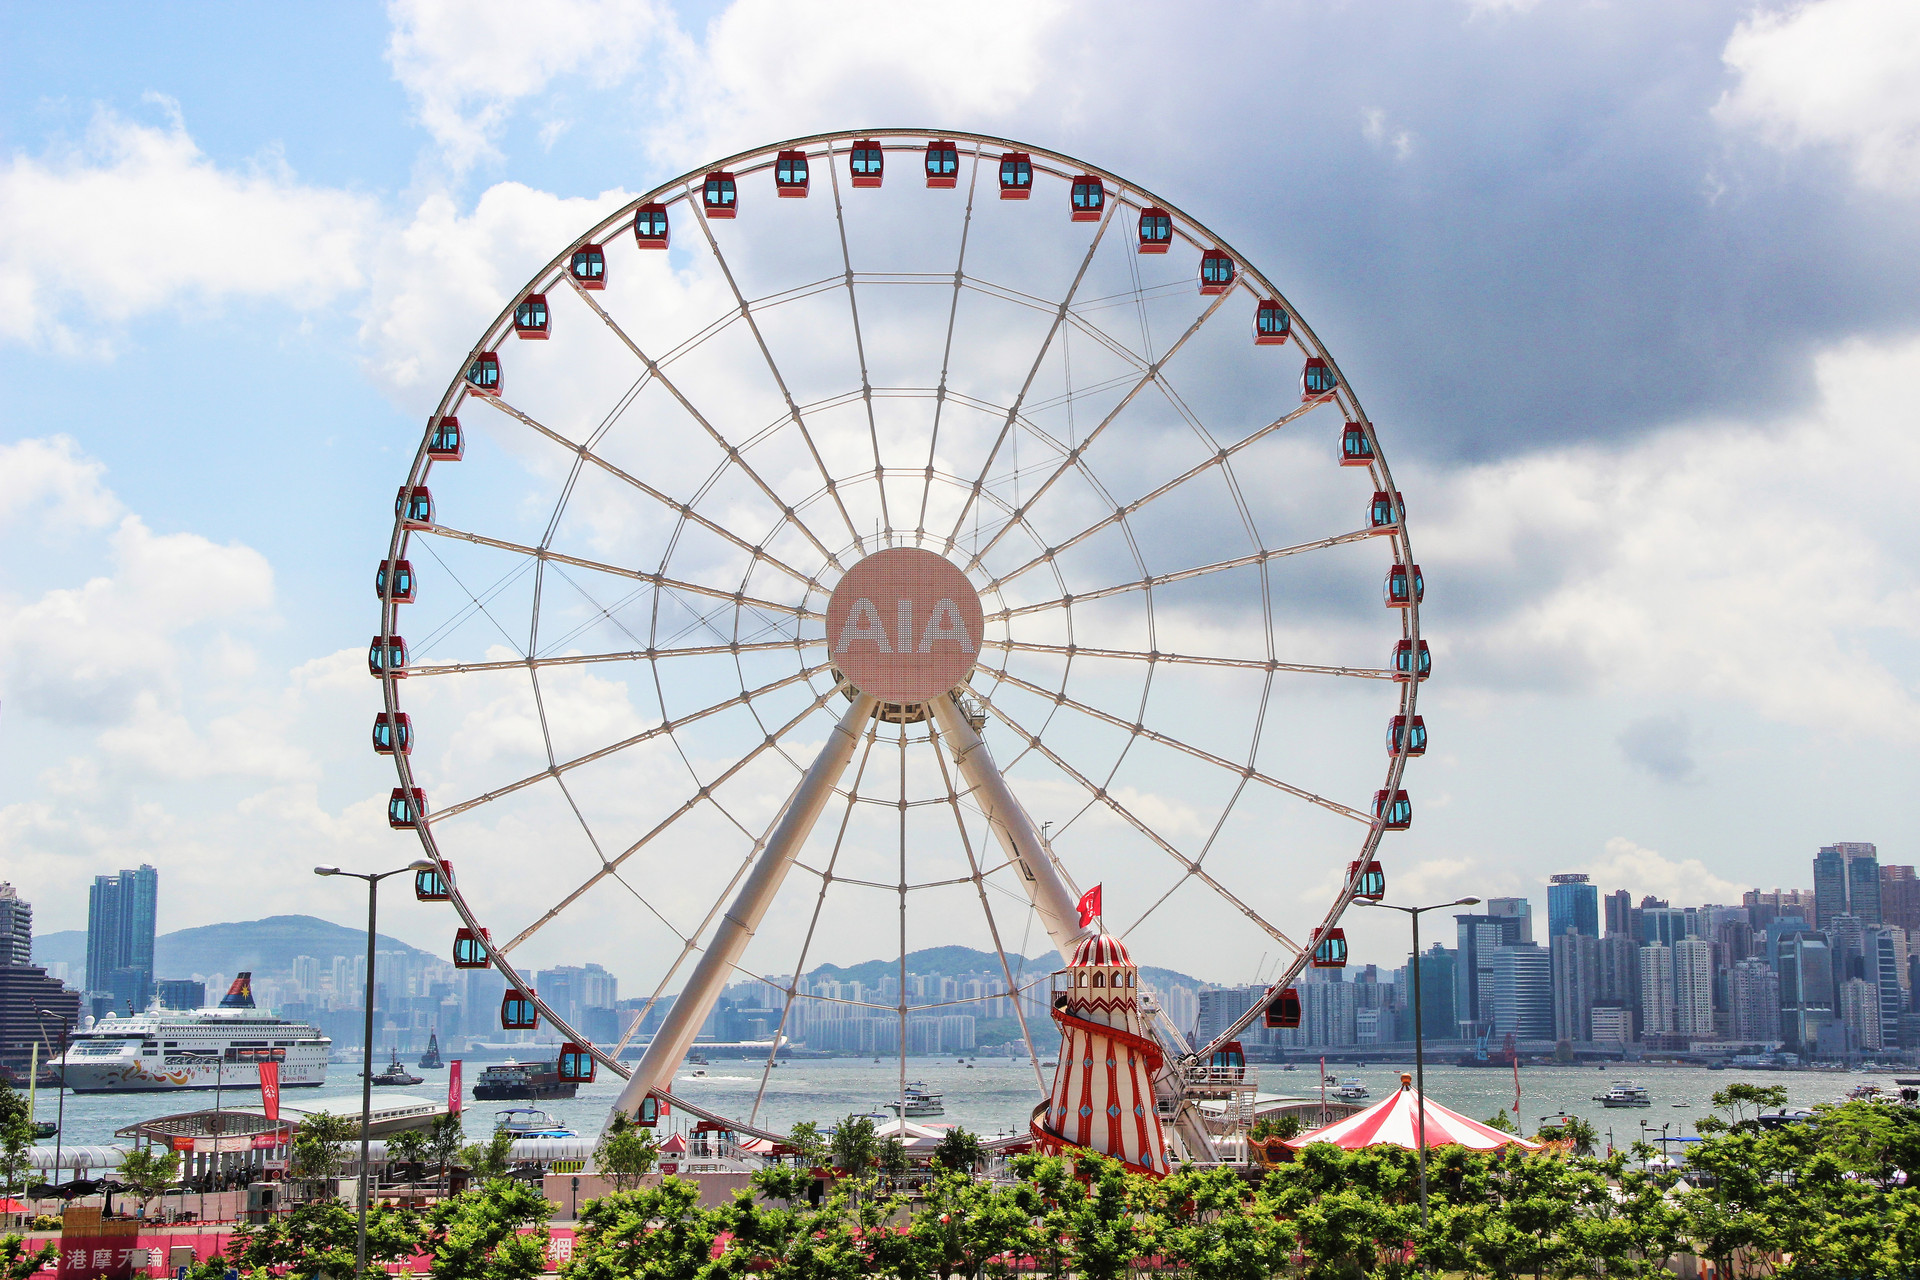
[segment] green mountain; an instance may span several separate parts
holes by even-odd
[[[907,953],[905,968],[910,973],[931,976],[955,976],[974,973],[1001,974],[1001,963],[996,954],[961,946],[942,946]],[[900,971],[899,960],[869,960],[852,966],[821,965],[808,973],[809,978],[822,978],[871,984]],[[1062,967],[1059,952],[1051,950],[1028,958],[1009,953],[1006,960],[1017,981],[1023,983]],[[1203,981],[1176,971],[1143,965],[1140,972],[1145,983],[1160,990],[1176,985],[1199,989]]]
[[[306,915],[281,915],[258,920],[215,924],[176,931],[158,936],[155,943],[155,978],[183,978],[196,974],[224,973],[230,976],[244,969],[264,974],[290,970],[295,956],[307,955],[329,965],[335,956],[364,956],[365,932]],[[70,930],[36,936],[33,949],[36,964],[63,961],[71,965],[73,983],[81,982],[86,958],[86,931]],[[425,956],[429,954],[390,936],[378,934],[377,949]]]

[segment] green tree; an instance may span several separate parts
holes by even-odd
[[[28,1099],[0,1079],[0,1177],[8,1193],[14,1191],[30,1167],[33,1138]]]
[[[1758,1086],[1742,1082],[1737,1082],[1711,1095],[1711,1104],[1715,1109],[1731,1112],[1734,1126],[1757,1124],[1757,1117],[1769,1107],[1778,1110],[1786,1106],[1788,1099],[1787,1090],[1781,1086]],[[1754,1114],[1749,1118],[1746,1110],[1751,1107]]]
[[[573,1254],[560,1271],[565,1280],[695,1280],[709,1273],[711,1253],[727,1218],[725,1212],[699,1208],[699,1187],[693,1182],[668,1175],[655,1187],[616,1191],[588,1202],[580,1212]]]
[[[979,1137],[958,1124],[944,1134],[932,1154],[933,1163],[944,1169],[967,1172],[975,1172],[985,1155]]]
[[[511,1131],[500,1129],[494,1132],[487,1141],[469,1144],[460,1152],[457,1163],[468,1169],[474,1178],[483,1180],[496,1179],[504,1176],[511,1167],[511,1147],[514,1140]]]
[[[595,1150],[594,1157],[597,1171],[612,1178],[616,1191],[623,1192],[638,1186],[641,1178],[653,1169],[658,1159],[659,1152],[651,1130],[636,1123],[623,1112],[615,1111]]]
[[[1485,1121],[1488,1126],[1506,1133],[1518,1136],[1520,1132],[1518,1124],[1510,1117],[1504,1107],[1494,1116]]]
[[[1157,1184],[1160,1254],[1195,1280],[1238,1280],[1274,1275],[1285,1269],[1295,1236],[1279,1228],[1276,1210],[1264,1191],[1255,1191],[1232,1169],[1221,1168],[1205,1170],[1183,1169]]]
[[[394,1166],[406,1167],[409,1178],[417,1178],[421,1166],[425,1163],[429,1138],[427,1132],[419,1129],[405,1129],[390,1135],[386,1140],[386,1160],[391,1177]]]
[[[528,1185],[511,1179],[495,1177],[482,1185],[436,1203],[426,1214],[425,1250],[430,1256],[429,1275],[438,1280],[533,1280],[544,1273],[548,1231],[545,1224],[556,1207]],[[533,1226],[534,1230],[522,1233],[522,1226]]]
[[[1031,1253],[1034,1244],[1031,1220],[1008,1189],[974,1179],[960,1169],[943,1168],[925,1188],[923,1206],[910,1221],[905,1236],[918,1272],[935,1274],[943,1280],[956,1276],[976,1280],[990,1269],[1006,1271],[1009,1257]],[[910,1268],[896,1264],[891,1273],[906,1276]]]
[[[435,1118],[427,1132],[426,1157],[434,1163],[444,1191],[446,1174],[460,1154],[465,1144],[462,1116],[456,1112],[449,1112]]]
[[[890,1135],[878,1142],[875,1160],[876,1166],[883,1175],[889,1188],[897,1188],[899,1181],[911,1168],[911,1162],[905,1147],[898,1136]]]
[[[1305,1128],[1299,1114],[1289,1112],[1258,1117],[1250,1129],[1250,1136],[1256,1140],[1264,1140],[1270,1138],[1289,1140],[1298,1136]]]
[[[335,1198],[298,1205],[285,1218],[274,1218],[263,1224],[237,1226],[227,1248],[234,1265],[247,1272],[291,1267],[301,1277],[348,1278],[355,1274],[358,1220],[355,1209]],[[410,1212],[374,1204],[367,1216],[369,1262],[397,1261],[414,1255],[422,1238],[420,1217]]]
[[[292,1146],[291,1163],[295,1174],[309,1178],[333,1178],[338,1176],[345,1162],[348,1146],[358,1135],[357,1121],[320,1111],[307,1117],[295,1129]]]
[[[811,1121],[803,1121],[793,1126],[785,1142],[786,1146],[794,1151],[797,1161],[804,1167],[817,1167],[825,1163],[830,1153],[829,1145],[820,1135],[816,1124]]]
[[[1543,1126],[1536,1136],[1539,1140],[1551,1142],[1564,1141],[1571,1143],[1575,1156],[1592,1157],[1595,1153],[1599,1133],[1592,1123],[1576,1116],[1562,1116],[1560,1124]]]
[[[27,1280],[41,1270],[54,1266],[59,1258],[58,1242],[48,1242],[36,1251],[29,1252],[24,1237],[16,1233],[0,1234],[0,1280]]]
[[[150,1148],[132,1150],[124,1158],[118,1172],[119,1179],[136,1198],[141,1206],[177,1181],[179,1170],[179,1156],[170,1150],[160,1155]]]
[[[849,1114],[834,1131],[830,1146],[831,1156],[835,1167],[856,1178],[874,1164],[878,1155],[878,1141],[874,1124],[870,1117]]]

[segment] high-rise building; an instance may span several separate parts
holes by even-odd
[[[1621,889],[1606,895],[1604,915],[1605,936],[1633,934],[1631,896],[1627,890]]]
[[[1835,982],[1831,950],[1824,935],[1813,932],[1799,932],[1782,939],[1779,947],[1777,969],[1780,981],[1783,1038],[1810,1055],[1817,1044],[1819,1029],[1834,1022]]]
[[[1525,908],[1525,899],[1499,899],[1488,902],[1489,913],[1455,915],[1458,943],[1455,976],[1455,1015],[1461,1036],[1473,1037],[1490,1028],[1493,977],[1489,952],[1499,947],[1521,945],[1530,941],[1530,915],[1514,910],[1512,904]]]
[[[1838,1020],[1849,1032],[1853,1046],[1860,1049],[1879,1050],[1883,1048],[1883,1042],[1877,988],[1860,978],[1850,978],[1838,984]]]
[[[1252,986],[1215,987],[1207,985],[1198,992],[1197,1042],[1203,1045],[1213,1040],[1250,1008],[1256,995],[1264,992],[1264,988]]]
[[[1420,985],[1420,1030],[1423,1036],[1441,1038],[1456,1034],[1458,1022],[1455,1005],[1457,957],[1455,952],[1436,943],[1418,957]],[[1414,1039],[1412,992],[1410,981],[1405,999],[1401,1003],[1401,1017],[1398,1029],[1398,1039],[1409,1041]]]
[[[1705,1039],[1715,1035],[1713,991],[1713,944],[1701,938],[1684,938],[1675,944],[1672,950],[1675,1010],[1674,1033],[1683,1036]]]
[[[1529,942],[1518,945],[1490,948],[1486,957],[1491,973],[1491,1030],[1498,1035],[1510,1033],[1521,1039],[1550,1039],[1554,1033],[1553,978],[1550,955],[1546,949]]]
[[[1689,935],[1687,912],[1683,909],[1672,908],[1663,902],[1656,905],[1649,905],[1644,902],[1639,910],[1640,926],[1639,939],[1646,944],[1656,943],[1669,947]]]
[[[113,993],[118,1008],[129,1002],[137,1009],[144,1009],[152,996],[154,947],[157,913],[157,870],[145,863],[137,870],[123,870],[116,876],[96,876],[90,891],[87,943],[87,982],[89,991]]]
[[[1871,925],[1881,921],[1880,881],[1876,846],[1860,842],[1836,842],[1819,850],[1814,859],[1815,927],[1824,929],[1832,916],[1851,913]]]
[[[1731,1032],[1733,1040],[1749,1043],[1779,1042],[1781,1035],[1781,1007],[1779,977],[1763,960],[1750,958],[1735,964],[1731,974]]]
[[[156,999],[162,1008],[177,1011],[191,1011],[203,1008],[207,1006],[205,983],[199,980],[185,979],[161,979],[156,984]]]
[[[1556,1040],[1581,1041],[1591,1040],[1591,1012],[1598,993],[1600,939],[1580,932],[1571,926],[1551,937],[1549,949],[1552,970],[1553,992],[1554,1036]]]
[[[20,897],[10,883],[0,882],[0,964],[30,964],[32,960],[32,906]]]
[[[1677,1035],[1677,1018],[1672,947],[1655,941],[1640,948],[1641,1006],[1641,1029],[1644,1036]]]
[[[1598,966],[1595,1006],[1607,1004],[1626,1009],[1630,1021],[1637,1018],[1640,1002],[1640,949],[1634,939],[1624,933],[1608,935],[1600,940],[1597,948]],[[1632,1026],[1626,1039],[1634,1039]]]
[[[1910,936],[1920,935],[1920,879],[1912,866],[1882,865],[1880,869],[1880,902],[1882,922],[1905,929]]]
[[[1624,1044],[1634,1042],[1633,1012],[1617,1003],[1595,1004],[1591,1011],[1591,1037],[1594,1042]]]
[[[1863,979],[1874,987],[1881,1031],[1879,1048],[1902,1049],[1901,1018],[1907,999],[1902,983],[1906,946],[1905,931],[1895,927],[1884,927],[1868,931],[1865,939]]]
[[[1524,897],[1489,898],[1484,905],[1487,916],[1519,921],[1518,945],[1530,944],[1534,942],[1530,901]]]
[[[1589,883],[1589,877],[1583,873],[1564,873],[1551,875],[1548,892],[1549,940],[1557,938],[1571,927],[1583,936],[1600,937],[1597,889]]]

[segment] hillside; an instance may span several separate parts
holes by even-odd
[[[295,957],[307,954],[328,965],[334,957],[364,955],[365,932],[306,915],[282,915],[256,920],[207,925],[159,935],[155,945],[155,977],[168,978],[217,973],[231,975],[241,970],[269,973],[289,970]],[[33,951],[36,963],[64,961],[72,967],[72,982],[80,982],[86,960],[85,931],[71,930],[36,936]],[[424,955],[428,954],[387,934],[377,936],[378,950]]]
[[[921,975],[954,976],[966,973],[1001,973],[1000,960],[995,954],[961,946],[942,946],[907,953],[906,965],[907,972]],[[899,972],[899,960],[871,960],[850,966],[822,965],[809,972],[809,978],[825,978],[869,984]],[[1024,983],[1061,967],[1058,951],[1050,951],[1030,957],[1009,954],[1006,959],[1017,980]],[[1204,984],[1201,980],[1172,970],[1142,965],[1141,974],[1147,985],[1162,989],[1176,985],[1197,989]]]

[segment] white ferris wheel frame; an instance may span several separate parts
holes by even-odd
[[[464,359],[431,418],[408,474],[407,487],[424,485],[432,461],[428,448],[436,422],[455,415],[462,401],[474,395],[465,372],[482,353],[495,352],[513,334],[516,305],[529,294],[570,285],[653,377],[728,454],[729,464],[740,465],[789,523],[812,543],[825,565],[844,573],[841,556],[796,516],[794,508],[741,461],[745,451],[721,434],[661,371],[665,356],[656,357],[639,348],[568,268],[574,251],[606,243],[642,206],[683,204],[710,248],[738,303],[738,316],[752,326],[754,307],[770,300],[748,300],[737,285],[703,212],[701,193],[705,175],[730,171],[736,181],[773,168],[779,151],[801,151],[831,177],[843,253],[848,253],[838,164],[858,141],[877,140],[888,154],[921,154],[936,139],[961,147],[961,160],[972,157],[976,188],[981,163],[997,163],[1003,153],[1016,151],[1030,157],[1033,174],[1072,181],[1085,175],[1100,179],[1105,191],[1100,224],[1066,299],[1055,303],[1019,294],[1014,300],[1056,312],[1033,369],[1012,408],[985,404],[976,407],[1005,412],[1005,424],[956,524],[937,549],[952,557],[968,512],[992,499],[983,491],[989,470],[1020,417],[1026,392],[1062,326],[1077,322],[1071,309],[1073,296],[1109,226],[1122,211],[1163,210],[1171,217],[1173,242],[1230,255],[1235,269],[1232,287],[1213,301],[1180,339],[1143,368],[1135,386],[1105,420],[1116,418],[1135,394],[1160,378],[1160,367],[1234,295],[1278,301],[1291,319],[1291,336],[1305,354],[1323,359],[1336,378],[1332,394],[1285,413],[1278,419],[1126,505],[1069,541],[982,585],[982,597],[995,598],[1000,587],[1218,464],[1230,476],[1230,458],[1323,402],[1339,406],[1347,422],[1360,425],[1373,452],[1367,465],[1376,490],[1395,495],[1395,520],[1390,528],[1368,528],[1290,547],[1266,548],[1235,559],[1125,582],[1104,591],[1064,594],[1068,608],[1075,601],[1155,586],[1236,566],[1376,537],[1388,538],[1396,565],[1414,566],[1407,524],[1380,440],[1338,364],[1287,297],[1242,254],[1178,206],[1117,174],[1043,147],[974,132],[892,128],[814,134],[740,152],[667,181],[622,206],[565,247],[512,297]],[[650,1091],[696,1114],[710,1114],[668,1090],[674,1070],[734,969],[733,964],[783,879],[785,869],[834,793],[861,731],[856,727],[873,720],[878,705],[842,682],[817,697],[767,742],[819,710],[836,691],[853,699],[828,744],[805,772],[765,836],[756,841],[749,862],[741,866],[706,916],[685,938],[680,958],[661,982],[662,990],[692,951],[702,952],[691,977],[636,1067],[618,1057],[640,1025],[638,1017],[617,1045],[593,1044],[535,992],[508,955],[620,863],[765,749],[758,747],[693,795],[622,856],[505,944],[486,940],[490,965],[501,973],[509,990],[517,990],[561,1036],[587,1050],[610,1072],[627,1080],[618,1104],[630,1111]],[[1366,825],[1355,869],[1304,944],[1287,935],[1130,813],[1096,782],[1050,750],[1041,738],[971,687],[963,689],[1039,753],[1295,954],[1278,970],[1264,998],[1194,1053],[1168,1053],[1165,1076],[1175,1080],[1181,1064],[1205,1063],[1213,1050],[1235,1038],[1262,1013],[1272,996],[1291,986],[1312,960],[1313,941],[1336,924],[1360,888],[1367,866],[1378,859],[1387,805],[1374,814],[1258,773],[1250,764],[1239,764],[1067,697],[1063,692],[1037,687],[1001,667],[989,666],[984,650],[977,668],[999,682],[1028,690],[1135,735],[1189,754]],[[1080,934],[1072,905],[1075,890],[963,711],[948,698],[935,699],[932,717],[965,779],[968,799],[984,811],[1009,860],[1029,873],[1021,877],[1053,942],[1064,957]],[[580,465],[596,466],[764,564],[806,585],[800,608],[705,584],[573,557],[543,545],[535,549],[439,524],[420,527],[397,514],[386,555],[390,563],[404,558],[411,536],[419,531],[522,554],[539,561],[578,566],[736,606],[804,617],[817,612],[804,607],[812,592],[824,593],[830,587],[702,515],[693,504],[651,488],[644,477],[635,477],[593,454],[591,445],[576,444],[497,397],[484,398],[510,417],[580,457]],[[1421,682],[1419,593],[1398,610],[1409,669],[1335,667],[1278,661],[985,640],[983,649],[1000,648],[1007,657],[1015,650],[1073,656],[1122,657],[1155,662],[1240,666],[1270,672],[1290,671],[1393,681],[1398,686],[1398,715],[1412,726]],[[826,662],[803,666],[796,673],[738,697],[674,719],[665,719],[639,735],[447,808],[417,815],[415,828],[427,856],[446,868],[433,828],[441,821],[561,772],[661,734],[783,685],[807,680],[829,668]],[[412,665],[397,673],[390,666],[381,673],[384,707],[389,718],[402,712],[399,681],[407,675],[457,674],[490,670],[536,670],[550,665],[657,659],[669,652],[652,649],[544,659],[530,655],[509,661]],[[965,569],[982,570],[982,559],[1067,470],[1082,465],[1081,456],[1099,429],[1068,451],[1045,484],[1009,516],[986,544],[977,546]],[[802,638],[675,648],[670,655],[802,649],[821,643]],[[865,553],[869,541],[855,526],[817,449],[813,453],[856,553]],[[806,413],[823,407],[797,405],[756,326],[752,330],[803,437],[807,431]],[[380,637],[398,636],[397,575],[390,574],[380,600]],[[444,876],[452,905],[465,927],[482,939],[483,925],[451,873]],[[874,547],[898,544],[891,541],[897,532],[914,532],[916,546],[927,541],[926,496],[932,491],[931,445],[919,524],[912,530],[889,523],[886,543],[876,533]],[[1399,792],[1408,754],[1404,746],[1390,752],[1384,794],[1391,800]],[[859,340],[856,274],[849,253],[845,278],[802,288],[846,287],[854,312],[854,336]],[[409,754],[394,751],[400,787],[409,796],[416,794]],[[1034,608],[1055,607],[988,605],[987,620],[1001,622]],[[870,412],[875,389],[868,380],[864,346],[860,355],[863,388],[839,401],[864,395]],[[733,1118],[726,1118],[740,1132],[779,1138],[779,1134]],[[966,284],[993,293],[1013,293],[984,279],[967,279]],[[1004,965],[1005,952],[990,907],[986,914]],[[964,275],[958,267],[952,275],[956,304]],[[976,886],[982,877],[979,861],[969,847]],[[960,399],[945,383],[944,369],[940,397]],[[795,1000],[791,990],[782,1013],[783,1026]],[[1009,972],[1009,991],[1019,1012],[1020,999]],[[967,194],[970,226],[974,193]],[[1101,337],[1081,324],[1074,330]],[[876,477],[881,470],[875,444]],[[729,893],[734,903],[721,911]]]

